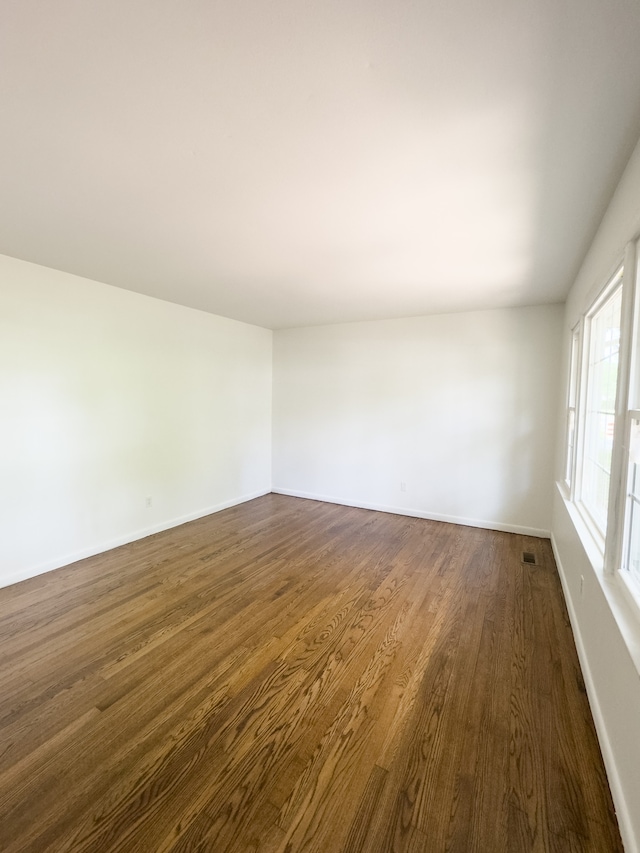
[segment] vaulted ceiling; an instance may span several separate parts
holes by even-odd
[[[270,0],[58,0],[5,0],[0,11],[0,252],[107,283],[271,328],[562,301],[640,132],[640,4],[635,0]]]

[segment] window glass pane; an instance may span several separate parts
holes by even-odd
[[[628,489],[628,512],[626,548],[626,556],[623,562],[625,567],[636,582],[638,590],[640,587],[640,473],[638,464],[630,462]]]
[[[579,346],[579,331],[574,331],[572,335],[571,346],[569,372],[569,385],[567,419],[566,447],[565,474],[565,481],[568,486],[571,486],[573,474],[575,450],[575,433],[577,385],[578,358]]]
[[[578,334],[574,332],[572,336],[570,364],[569,406],[574,408],[576,401],[576,381],[577,365],[578,343]]]
[[[638,465],[633,463],[630,478],[631,483],[630,494],[635,497],[640,501],[640,477],[638,477]]]
[[[582,491],[581,496],[583,502],[603,536],[606,529],[609,486],[615,417],[615,401],[617,382],[622,288],[618,287],[591,319],[588,368]]]
[[[566,482],[570,484],[572,473],[574,452],[575,440],[575,409],[570,408],[568,412],[567,439],[567,453],[565,477]]]
[[[640,583],[640,504],[634,500],[631,500],[630,532],[629,541],[629,550],[628,567],[629,571],[638,583]]]

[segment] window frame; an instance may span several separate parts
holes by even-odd
[[[604,569],[614,570],[621,582],[627,598],[634,605],[636,615],[640,617],[640,584],[630,569],[631,527],[633,505],[637,501],[630,491],[634,487],[633,475],[640,475],[640,464],[633,463],[630,456],[631,430],[634,422],[640,423],[640,346],[640,239],[626,246],[625,263],[628,272],[628,299],[623,304],[623,313],[626,309],[626,340],[623,382],[625,386],[621,395],[620,407],[623,415],[619,445],[620,464],[618,493],[619,511],[619,520],[614,541],[611,548],[611,557]]]
[[[570,500],[574,500],[575,492],[578,436],[579,431],[578,424],[581,385],[580,374],[582,359],[583,319],[582,317],[571,331],[569,370],[566,409],[564,454],[564,485]],[[573,420],[573,430],[570,424]]]
[[[619,430],[620,421],[618,404],[621,389],[620,370],[622,361],[624,302],[626,293],[624,272],[626,268],[625,264],[618,262],[612,275],[608,277],[606,283],[591,303],[580,322],[581,334],[580,363],[576,374],[578,378],[576,420],[576,434],[574,454],[573,485],[570,498],[578,510],[586,527],[600,552],[606,560],[607,544],[611,536],[611,531],[615,524],[611,524],[612,492],[616,459],[616,434]],[[620,335],[618,354],[618,369],[616,385],[616,402],[614,408],[614,431],[608,495],[606,524],[604,531],[583,499],[583,483],[588,392],[590,375],[589,370],[589,354],[591,349],[593,325],[594,319],[616,293],[621,288],[622,297]]]
[[[605,286],[591,289],[581,306],[575,306],[567,336],[581,332],[581,349],[579,354],[577,400],[578,412],[575,457],[570,494],[566,484],[566,459],[567,435],[563,435],[564,447],[559,448],[557,489],[564,502],[576,534],[581,542],[586,560],[591,566],[637,671],[640,676],[640,586],[636,572],[630,570],[629,555],[630,518],[628,492],[631,469],[630,442],[632,421],[640,421],[640,230],[620,253]],[[606,297],[609,287],[621,267],[623,271],[622,282],[622,298],[614,428],[608,508],[608,523],[605,541],[596,541],[592,527],[579,504],[583,432],[582,413],[585,403],[588,319]],[[565,586],[565,593],[575,605],[573,590]],[[581,577],[578,596],[583,597],[583,581]],[[566,390],[564,404],[568,406],[570,393]],[[566,366],[570,360],[570,351],[565,350]],[[565,372],[565,383],[571,378]],[[563,575],[563,585],[569,581]],[[637,470],[640,477],[640,463]]]

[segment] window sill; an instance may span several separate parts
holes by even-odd
[[[640,605],[636,600],[624,572],[609,574],[604,572],[602,550],[575,504],[568,500],[560,482],[557,486],[573,525],[616,623],[624,643],[634,664],[637,673],[640,678]]]
[[[575,502],[570,500],[559,482],[557,485],[566,507],[583,547],[596,574],[604,576],[604,549],[602,540],[594,532],[592,528],[586,521],[583,513]]]
[[[623,572],[619,571],[612,576],[604,575],[601,582],[605,596],[637,672],[640,677],[640,608],[628,588],[626,579]]]
[[[630,642],[634,642],[637,647],[637,653],[640,658],[640,598],[638,597],[639,589],[637,584],[628,575],[628,571],[617,571],[615,578],[623,594],[627,608],[630,613],[633,620],[631,627],[632,636]]]

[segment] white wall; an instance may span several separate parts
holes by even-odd
[[[640,677],[631,654],[632,643],[640,642],[640,622],[633,616],[616,581],[606,578],[594,565],[578,534],[578,528],[568,505],[559,492],[555,495],[552,528],[552,538],[591,704],[606,765],[626,851],[640,852]],[[561,399],[566,400],[567,367],[570,330],[622,259],[625,245],[640,229],[640,143],[632,157],[568,297],[564,321],[564,378],[561,388]],[[560,480],[564,441],[564,423],[561,418],[558,433],[557,476]],[[585,585],[581,594],[581,576]]]
[[[547,535],[550,527],[562,310],[558,305],[276,331],[274,335],[273,472],[274,491],[487,527]]]
[[[6,257],[0,256],[0,586],[271,490],[271,332]]]

